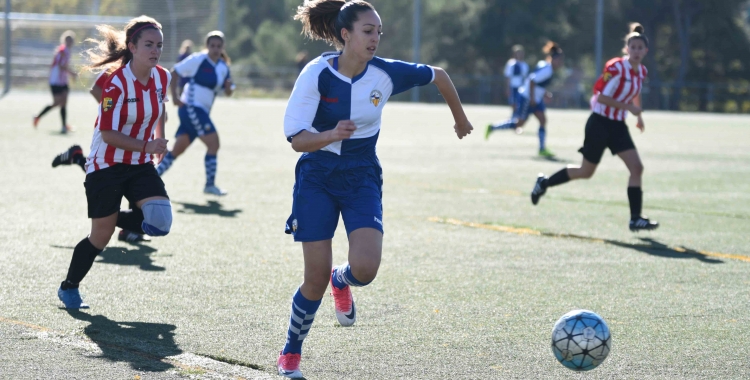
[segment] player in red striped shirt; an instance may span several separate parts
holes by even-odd
[[[626,45],[623,51],[628,55],[610,60],[605,67],[602,75],[595,84],[592,105],[593,112],[586,123],[584,146],[579,150],[584,156],[580,167],[569,167],[561,170],[548,178],[540,174],[531,195],[532,202],[535,206],[548,187],[560,185],[575,179],[587,179],[592,177],[604,153],[605,149],[609,148],[613,155],[618,155],[624,162],[630,172],[627,192],[629,201],[631,218],[629,224],[630,231],[649,230],[656,229],[659,224],[642,215],[642,197],[641,180],[644,167],[630,135],[625,120],[629,111],[638,118],[636,126],[643,132],[646,128],[642,118],[641,95],[643,81],[648,73],[642,62],[648,52],[649,41],[644,33],[644,29],[639,23],[632,23],[630,33],[625,37]]]
[[[68,83],[69,75],[76,77],[78,74],[69,67],[71,54],[70,49],[75,44],[75,33],[71,31],[65,31],[60,38],[61,43],[56,50],[54,58],[50,68],[49,82],[53,98],[53,104],[47,106],[38,114],[33,119],[33,126],[36,128],[42,116],[44,115],[55,107],[59,106],[62,123],[62,128],[61,133],[67,133],[70,129],[66,120],[67,112],[66,107],[69,89]]]
[[[171,206],[164,184],[153,166],[153,155],[165,153],[167,145],[160,122],[164,115],[164,103],[168,100],[166,91],[171,79],[169,72],[158,65],[163,45],[163,36],[160,23],[149,17],[141,16],[130,21],[122,33],[106,25],[98,28],[104,40],[99,43],[98,50],[93,49],[88,52],[93,62],[90,68],[103,67],[116,62],[120,66],[111,73],[103,88],[98,120],[86,166],[87,174],[85,184],[88,206],[88,215],[92,220],[91,233],[75,247],[67,276],[58,290],[58,296],[67,308],[87,308],[78,291],[79,284],[91,268],[95,258],[106,246],[117,226],[128,230],[155,236],[164,236],[170,232],[172,220]],[[119,210],[123,195],[138,207],[131,210]]]

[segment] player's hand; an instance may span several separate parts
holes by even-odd
[[[174,103],[175,106],[179,108],[185,105],[179,98],[175,98]]]
[[[232,82],[231,78],[227,78],[224,83],[224,89],[228,91],[228,90],[232,90],[233,80]]]
[[[163,154],[167,153],[167,146],[168,140],[162,138],[158,138],[148,142],[145,149],[146,153],[155,154]]]
[[[353,121],[349,120],[343,120],[338,122],[337,126],[331,131],[331,137],[334,142],[345,140],[350,138],[356,130],[357,128]]]
[[[639,115],[638,118],[636,126],[641,132],[641,133],[645,132],[645,124],[643,120],[642,115]]]
[[[553,98],[553,94],[551,92],[547,92],[546,91],[545,96],[547,99],[551,99]]]
[[[530,99],[529,104],[530,107],[536,107],[537,103],[534,99]]]
[[[627,108],[627,110],[631,112],[632,114],[636,116],[640,116],[642,112],[642,108],[637,106],[633,104],[629,104]]]
[[[471,124],[468,120],[464,120],[460,122],[458,122],[454,125],[454,129],[456,134],[459,139],[461,139],[469,134],[471,134],[472,129],[473,131],[473,127]]]

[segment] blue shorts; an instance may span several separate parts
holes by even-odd
[[[178,115],[180,120],[180,124],[176,133],[176,137],[185,134],[189,136],[191,142],[197,137],[211,134],[217,132],[215,127],[208,114],[204,109],[186,104],[178,109]]]
[[[375,155],[365,156],[340,156],[330,152],[318,151],[318,152],[302,154],[295,169],[296,180],[293,191],[293,203],[291,215],[287,221],[285,233],[294,235],[294,240],[298,242],[312,242],[332,239],[338,224],[339,214],[342,216],[348,236],[351,232],[361,228],[373,228],[383,233],[382,182],[382,171],[379,161]]]
[[[514,105],[515,101],[516,103],[516,98],[518,95],[519,87],[512,87],[510,93],[510,95],[508,101],[509,105]]]
[[[527,120],[530,114],[536,113],[538,111],[542,112],[546,111],[546,107],[544,101],[538,103],[532,107],[530,103],[529,99],[520,94],[517,94],[516,97],[514,110],[513,115],[513,119],[520,120]]]

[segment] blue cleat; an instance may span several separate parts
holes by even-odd
[[[64,290],[60,287],[58,290],[58,297],[64,304],[66,309],[85,309],[90,308],[88,304],[84,303],[79,292],[79,289],[75,288]]]

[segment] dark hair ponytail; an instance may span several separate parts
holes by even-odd
[[[155,19],[147,16],[140,16],[131,20],[125,27],[123,31],[119,31],[108,25],[97,25],[102,40],[90,39],[85,40],[96,44],[94,48],[85,51],[92,63],[84,68],[91,70],[99,68],[105,67],[109,70],[115,67],[123,66],[132,60],[133,56],[128,47],[129,43],[137,44],[144,30],[155,29],[161,31],[162,27]],[[119,66],[115,63],[119,61]]]
[[[645,33],[645,29],[640,23],[634,22],[629,24],[630,33],[625,37],[625,46],[623,50],[627,54],[627,49],[630,42],[636,39],[643,41],[647,49],[649,45],[649,41]]]
[[[546,45],[543,47],[542,51],[547,55],[552,58],[554,58],[558,56],[563,54],[563,49],[557,43],[552,41],[548,41]]]
[[[365,11],[375,10],[371,4],[362,0],[343,1],[345,0],[311,0],[298,7],[294,20],[300,20],[303,26],[302,33],[312,40],[323,40],[340,48],[344,46],[345,42],[341,34],[342,29],[352,30],[354,22],[358,21],[358,14]]]

